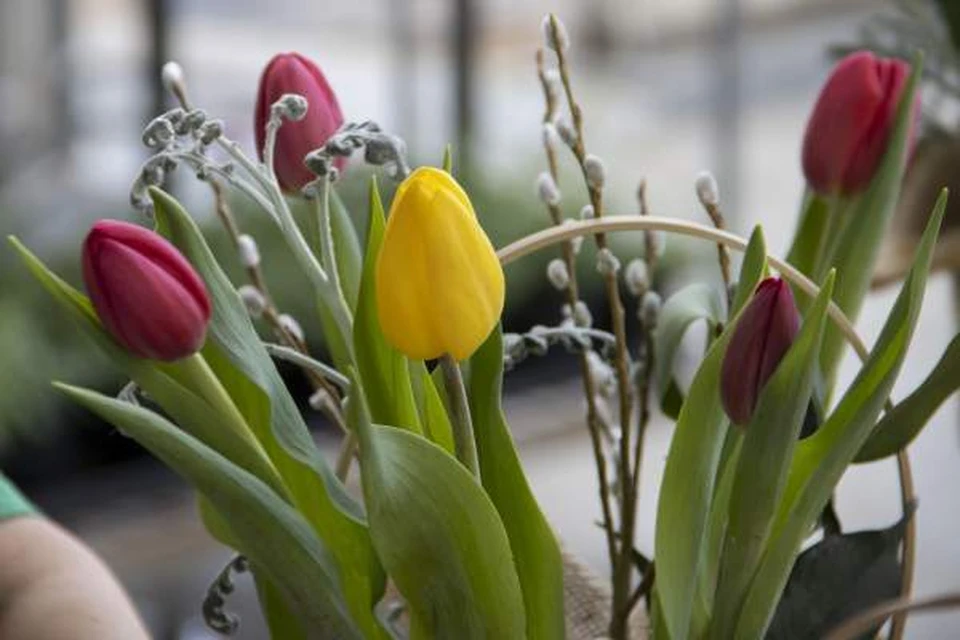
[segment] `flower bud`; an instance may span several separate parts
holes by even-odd
[[[247,234],[242,234],[237,237],[237,245],[241,263],[246,268],[254,268],[258,266],[261,260],[258,246],[253,237]]]
[[[266,299],[259,289],[251,285],[242,285],[237,290],[249,316],[254,319],[259,319],[265,310],[267,305]]]
[[[565,52],[569,47],[569,38],[564,24],[556,16],[548,15],[543,18],[541,25],[541,29],[545,45],[550,49],[559,52]]]
[[[260,78],[255,111],[255,134],[258,153],[262,161],[266,127],[271,115],[271,109],[276,102],[291,93],[306,99],[306,112],[299,121],[285,121],[278,131],[274,156],[274,169],[281,188],[288,192],[297,192],[316,177],[304,164],[304,158],[311,151],[322,146],[340,127],[344,120],[336,96],[318,67],[306,57],[296,53],[278,54],[268,63]],[[335,163],[341,169],[344,160],[339,158]],[[284,103],[289,108],[297,105]]]
[[[586,204],[581,208],[580,213],[580,219],[585,221],[593,219],[595,216],[595,210],[592,204]]]
[[[591,188],[597,190],[602,189],[605,182],[606,170],[603,161],[596,155],[588,154],[584,160],[583,166],[587,184]]]
[[[115,220],[101,220],[95,224],[85,239],[83,250],[83,277],[93,305],[105,328],[118,343],[139,357],[165,361],[177,360],[193,354],[203,345],[211,313],[211,306],[205,285],[191,265],[172,244],[154,232],[139,226]]]
[[[582,328],[590,328],[593,324],[593,317],[588,305],[581,300],[577,300],[572,311],[572,315],[575,325]]]
[[[806,179],[812,189],[819,193],[850,195],[863,191],[871,181],[885,153],[896,118],[897,108],[910,72],[909,65],[900,60],[878,58],[872,52],[860,51],[847,56],[836,65],[821,92],[808,122],[802,148],[802,163]],[[918,102],[913,105],[914,115],[918,113]]]
[[[751,300],[741,314],[727,348],[721,368],[721,398],[726,413],[735,424],[746,425],[750,420],[764,385],[774,372],[794,340],[799,330],[799,313],[788,284],[779,278],[768,278],[761,282]]]
[[[569,286],[569,274],[566,263],[561,258],[555,258],[548,263],[547,268],[547,277],[551,284],[558,290],[563,291]]]
[[[305,341],[305,334],[303,329],[299,322],[292,316],[288,314],[280,314],[278,317],[278,321],[283,330],[292,335],[295,339],[301,343]]]
[[[606,246],[598,250],[596,258],[597,260],[597,272],[605,276],[616,275],[619,271],[621,267],[620,261],[614,253]]]
[[[561,194],[553,178],[549,172],[544,171],[539,174],[537,181],[537,189],[540,200],[550,206],[559,206],[561,199]]]
[[[638,297],[643,296],[649,287],[649,267],[645,260],[637,258],[630,261],[627,266],[624,275],[625,283],[629,292],[633,295]]]
[[[695,183],[695,188],[698,198],[702,205],[707,206],[715,206],[719,205],[719,189],[715,178],[709,171],[704,171],[697,175]]]
[[[161,79],[163,87],[169,92],[174,93],[181,90],[184,84],[184,73],[181,65],[174,61],[168,61],[162,66],[161,73]]]
[[[413,359],[432,359],[448,353],[458,361],[467,358],[482,344],[498,321],[503,307],[505,291],[504,275],[493,246],[480,225],[468,196],[449,173],[432,167],[420,167],[403,181],[395,193],[376,264],[376,296],[380,324],[386,338],[397,349]]]

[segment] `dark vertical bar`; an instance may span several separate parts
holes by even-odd
[[[145,121],[149,120],[166,110],[167,98],[161,80],[161,68],[169,59],[169,51],[170,3],[165,0],[149,0],[147,17],[148,23],[150,48],[146,71],[148,84],[151,93],[150,110]]]
[[[414,11],[409,0],[392,0],[388,4],[391,15],[389,27],[391,31],[390,38],[393,44],[393,68],[390,79],[395,112],[396,132],[410,144],[415,144],[417,139],[417,89],[416,85],[417,73],[417,53],[414,35],[413,19]]]
[[[741,96],[741,4],[740,0],[722,0],[718,5],[718,14],[712,49],[706,63],[710,71],[712,98],[714,107],[713,134],[714,145],[712,170],[717,178],[723,200],[723,208],[729,219],[737,216],[741,157],[741,128],[740,124]]]
[[[476,61],[477,25],[477,8],[474,0],[456,0],[451,31],[455,56],[454,82],[455,86],[455,128],[454,137],[457,172],[465,178],[469,175],[472,168],[472,151],[471,146],[473,138],[474,116],[473,108],[475,95],[474,86]]]
[[[51,89],[53,100],[54,119],[53,136],[53,145],[64,146],[68,144],[73,131],[73,117],[71,103],[71,83],[72,75],[70,71],[71,62],[66,48],[69,20],[67,0],[51,0],[50,5],[51,35],[55,62]]]

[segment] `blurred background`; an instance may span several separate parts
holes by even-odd
[[[273,53],[298,50],[322,66],[349,120],[372,119],[404,138],[415,161],[438,163],[447,141],[454,144],[458,166],[498,247],[549,222],[534,190],[535,177],[543,168],[540,123],[544,108],[533,62],[543,14],[553,10],[571,31],[574,83],[586,116],[586,143],[608,166],[607,198],[614,213],[635,213],[638,181],[646,179],[653,214],[701,219],[692,181],[702,168],[716,174],[729,225],[741,234],[763,222],[771,250],[783,253],[793,230],[803,186],[798,155],[806,116],[830,65],[829,47],[858,41],[863,23],[892,4],[871,0],[356,0],[348,2],[281,0],[0,0],[0,232],[17,236],[77,285],[79,245],[87,226],[98,217],[137,218],[128,204],[129,187],[147,153],[138,140],[144,124],[170,105],[159,84],[159,67],[170,58],[181,62],[194,103],[227,122],[227,133],[252,152],[253,105],[259,73]],[[0,467],[49,514],[74,530],[103,555],[133,594],[158,639],[211,638],[198,615],[203,592],[230,555],[204,534],[187,487],[131,442],[58,397],[48,386],[53,377],[115,393],[125,382],[63,319],[6,248],[0,249]],[[536,492],[568,548],[602,574],[607,571],[599,530],[594,524],[596,486],[572,359],[561,354],[526,363],[508,377],[507,410]],[[932,594],[960,587],[960,518],[956,493],[960,458],[955,401],[949,401],[911,449],[920,501],[917,594]],[[895,466],[887,461],[855,468],[841,486],[837,507],[847,530],[887,527],[899,517]],[[951,276],[933,278],[913,349],[895,393],[901,398],[925,377],[956,330]],[[545,254],[508,268],[508,330],[558,322],[561,302],[544,277]],[[267,272],[281,307],[304,321],[308,336],[316,334],[298,276],[269,223],[237,201],[240,223],[260,241]],[[666,421],[652,425],[642,483],[639,546],[651,552],[656,496],[671,428]],[[696,274],[716,279],[713,247],[670,239],[658,282],[666,290]],[[228,269],[240,272],[214,220],[210,191],[185,171],[169,186],[207,228]],[[912,617],[909,638],[954,638],[960,613]],[[894,288],[871,296],[858,325],[869,342],[876,336],[896,293]],[[244,578],[232,606],[244,614],[241,638],[265,637]],[[561,183],[567,215],[573,218],[585,201],[568,158],[564,158]],[[341,191],[362,225],[364,168],[348,171]],[[641,251],[637,237],[624,237],[616,247],[624,260]],[[282,369],[300,399],[308,388],[295,370]],[[335,435],[318,423],[317,437],[335,447]],[[851,380],[856,363],[847,361],[842,379]],[[589,279],[592,259],[580,257]]]

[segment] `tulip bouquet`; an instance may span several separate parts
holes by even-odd
[[[297,53],[275,56],[262,75],[256,110],[257,162],[226,136],[224,124],[191,105],[182,70],[172,62],[164,68],[164,82],[181,105],[149,123],[142,138],[151,151],[131,195],[147,225],[101,220],[90,231],[81,251],[86,296],[51,272],[15,238],[11,240],[27,267],[77,324],[132,381],[115,398],[57,382],[58,389],[135,439],[196,487],[201,517],[211,535],[239,553],[212,587],[203,611],[210,626],[229,634],[239,623],[224,607],[233,572],[250,570],[273,638],[516,638],[609,637],[707,638],[818,637],[846,618],[859,614],[836,638],[875,628],[898,607],[862,611],[910,590],[913,546],[909,468],[904,448],[959,381],[947,358],[904,402],[889,398],[916,323],[945,199],[941,195],[882,334],[869,350],[853,328],[910,153],[919,66],[856,53],[838,64],[817,102],[804,140],[803,167],[809,186],[787,260],[768,255],[759,227],[746,239],[726,231],[716,182],[704,173],[695,187],[711,226],[650,214],[641,184],[638,215],[609,215],[604,206],[605,165],[585,147],[584,116],[574,97],[563,25],[550,15],[536,62],[544,96],[543,143],[548,169],[538,178],[538,191],[552,226],[495,251],[446,155],[441,167],[410,168],[402,141],[370,122],[345,123],[335,95],[317,66]],[[603,615],[586,628],[571,600],[568,564],[526,481],[501,405],[503,371],[559,343],[579,361],[588,428],[597,469],[602,532],[613,572]],[[232,191],[275,222],[308,282],[331,361],[315,359],[297,321],[277,309],[267,288],[256,240],[241,231],[226,197]],[[903,477],[904,520],[888,530],[843,534],[830,501],[849,464],[897,455]],[[504,265],[536,251],[557,251],[546,274],[564,298],[558,324],[504,335],[499,323],[504,303]],[[657,409],[676,424],[661,486],[652,559],[635,547],[638,487],[645,429]],[[724,288],[693,282],[663,300],[653,287],[662,232],[702,238],[717,256]],[[162,186],[168,172],[185,165],[213,189],[219,218],[234,241],[235,256],[214,256],[195,221]],[[273,360],[288,360],[303,368],[315,389],[309,404],[344,431],[341,452],[333,466],[321,455]],[[376,178],[370,182],[366,229],[358,228],[334,188],[348,156],[356,152],[398,184],[386,216]],[[592,238],[611,318],[610,330],[595,327],[579,289],[576,267],[583,238]],[[578,221],[564,218],[557,165],[567,150],[582,175],[588,197]],[[701,320],[709,327],[706,351],[691,382],[680,381],[673,367],[685,332]],[[848,342],[864,363],[848,388],[836,389],[836,368]],[[643,231],[643,240],[623,270],[608,234]],[[249,281],[230,282],[219,261],[238,258]],[[360,489],[348,492],[346,479],[356,461]],[[306,199],[309,217],[294,216],[291,200]],[[744,252],[736,275],[731,251]]]

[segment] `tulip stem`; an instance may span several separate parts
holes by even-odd
[[[477,451],[472,422],[467,395],[461,371],[458,364],[450,354],[443,354],[438,361],[444,377],[449,403],[456,456],[478,480],[480,476]]]

